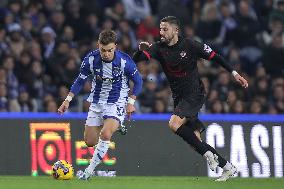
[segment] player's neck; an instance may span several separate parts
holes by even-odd
[[[170,42],[169,44],[168,42],[168,46],[172,46],[176,44],[177,43],[179,39],[178,36],[175,36]]]

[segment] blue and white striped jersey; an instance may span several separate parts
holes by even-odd
[[[126,102],[128,97],[129,87],[129,78],[134,82],[133,95],[137,96],[140,92],[142,87],[142,79],[138,71],[134,62],[130,56],[118,50],[115,51],[115,56],[113,62],[104,62],[101,58],[99,50],[94,50],[96,51],[92,51],[83,59],[80,70],[80,74],[74,83],[71,88],[71,92],[75,94],[79,93],[79,92],[88,76],[91,75],[93,76],[92,84],[92,88],[89,96],[87,100],[92,103],[107,103]]]

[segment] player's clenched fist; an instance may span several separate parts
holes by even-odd
[[[146,50],[152,45],[150,43],[146,42],[141,42],[139,45],[139,50],[142,51]]]
[[[69,106],[69,102],[68,101],[64,101],[58,109],[58,113],[62,114],[67,110]]]

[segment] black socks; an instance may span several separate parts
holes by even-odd
[[[202,143],[197,137],[194,132],[193,129],[185,125],[182,125],[177,129],[176,134],[178,135],[185,141],[193,147],[197,152],[203,156],[208,150],[210,150],[207,146]]]
[[[176,134],[193,147],[199,154],[203,156],[207,151],[210,151],[218,156],[219,165],[222,169],[225,166],[227,161],[220,155],[219,155],[215,149],[205,142],[201,142],[195,134],[193,129],[190,127],[186,125],[182,125],[177,129]]]

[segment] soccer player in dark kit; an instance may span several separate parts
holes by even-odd
[[[199,75],[197,67],[197,60],[201,58],[214,61],[222,66],[231,73],[236,81],[246,89],[248,86],[248,82],[233,69],[224,59],[224,58],[212,50],[209,46],[190,39],[186,39],[179,36],[179,31],[180,27],[179,20],[173,16],[164,17],[160,22],[160,41],[151,45],[147,42],[141,42],[139,46],[139,50],[135,52],[133,58],[135,62],[146,60],[153,58],[160,62],[163,70],[167,77],[172,91],[174,102],[174,111],[169,121],[169,126],[171,130],[185,141],[195,150],[206,159],[209,166],[212,171],[215,171],[218,166],[223,169],[222,175],[215,181],[225,181],[237,173],[237,168],[229,162],[224,159],[216,150],[205,142],[201,140],[201,132],[205,130],[203,123],[198,118],[198,113],[204,102],[206,97],[204,87]]]

